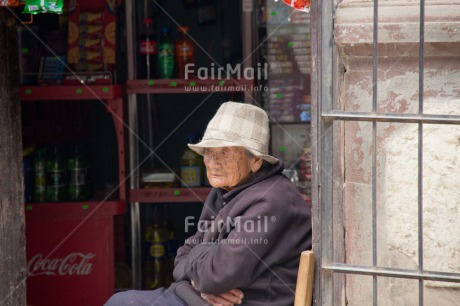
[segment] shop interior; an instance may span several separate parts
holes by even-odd
[[[257,104],[266,110],[271,120],[271,153],[284,161],[287,176],[298,186],[307,201],[311,201],[310,115],[310,57],[309,14],[295,10],[281,1],[267,0],[250,1],[218,0],[149,1],[74,0],[65,2],[62,13],[22,14],[22,7],[14,10],[24,23],[18,27],[18,49],[20,60],[24,160],[27,255],[28,264],[27,295],[29,305],[100,305],[115,291],[130,289],[153,289],[171,282],[171,262],[175,251],[197,228],[185,222],[187,217],[199,218],[202,202],[211,188],[206,182],[202,162],[197,156],[184,158],[188,143],[198,141],[220,104],[229,100]],[[168,46],[177,46],[185,26],[185,38],[194,50],[189,56],[196,68],[205,68],[201,74],[196,70],[185,77],[174,49],[167,51]],[[229,67],[262,71],[262,77],[246,77],[234,69],[228,77],[211,76],[211,68]],[[156,242],[164,242],[165,250],[161,260],[153,260],[148,248]],[[180,173],[184,167],[201,167],[200,175],[190,181]],[[156,41],[155,52],[145,49],[151,40]],[[73,267],[65,271],[59,267],[66,263]]]

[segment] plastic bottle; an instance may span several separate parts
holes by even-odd
[[[184,78],[189,79],[192,75],[185,75],[185,66],[191,63],[195,63],[195,45],[191,39],[188,34],[190,28],[186,26],[182,26],[178,28],[179,34],[175,44],[175,54],[177,69],[177,78]]]
[[[33,199],[33,191],[34,179],[33,164],[32,155],[34,150],[34,146],[29,146],[23,149],[23,164],[24,186],[24,201],[27,202],[31,202]]]
[[[165,218],[164,216],[165,225],[168,231],[168,242],[169,264],[168,270],[169,281],[170,283],[174,282],[174,280],[172,274],[174,267],[174,261],[177,254],[177,250],[179,246],[177,236],[177,229],[173,220],[171,216],[168,211],[168,204],[164,204],[163,207]]]
[[[300,172],[299,179],[302,181],[311,180],[311,169],[312,163],[311,165],[312,160],[311,155],[311,148],[304,148],[303,152],[300,158],[300,162],[299,166],[300,168]]]
[[[47,186],[46,177],[46,151],[43,147],[35,153],[34,164],[34,202],[46,202],[46,184]]]
[[[203,182],[204,168],[203,158],[197,153],[191,150],[187,145],[180,160],[180,170],[181,186],[186,187],[198,187],[202,186]],[[195,134],[189,134],[187,138],[188,143],[195,143],[197,139]]]
[[[163,26],[161,29],[161,34],[158,45],[158,66],[159,74],[160,78],[165,79],[172,78],[174,71],[174,46],[170,36],[170,28],[167,26]]]
[[[154,34],[154,27],[152,18],[145,18],[143,21],[144,30],[139,42],[140,62],[140,77],[146,79],[151,79],[155,78],[156,74],[156,70],[157,52],[158,54],[157,46],[157,42],[156,38]]]
[[[299,160],[299,183],[298,185],[299,191],[308,196],[311,196],[311,172],[312,170],[311,165],[312,167],[311,149],[309,148],[304,148],[304,150]]]
[[[146,257],[145,268],[145,287],[149,290],[167,286],[169,282],[169,251],[168,246],[169,236],[168,231],[162,218],[162,212],[159,205],[154,205],[153,218],[152,224],[147,227],[145,237]]]
[[[46,192],[46,200],[52,202],[60,202],[66,200],[67,190],[67,185],[66,168],[64,160],[61,155],[57,147],[54,147],[51,155],[47,161],[46,166],[46,179],[47,183]]]
[[[68,159],[67,162],[67,168],[69,177],[68,196],[69,201],[80,201],[88,199],[89,195],[88,168],[88,164],[85,156],[80,152],[81,150],[76,146],[73,153]]]

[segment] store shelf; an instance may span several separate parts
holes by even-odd
[[[238,79],[221,79],[223,80],[213,79],[209,80],[193,79],[186,80],[182,79],[156,79],[152,80],[127,80],[127,94],[163,94],[192,93],[226,92],[235,92],[254,91],[254,80]]]
[[[21,86],[21,101],[54,100],[113,100],[122,97],[123,93],[123,85],[74,85],[70,86]]]
[[[181,202],[204,202],[209,193],[211,189],[210,187],[203,187],[199,188],[159,188],[134,189],[130,190],[129,197],[130,202],[150,203]]]
[[[81,201],[79,202],[56,202],[34,203],[26,203],[25,206],[26,216],[41,216],[45,217],[80,216],[84,215],[93,217],[111,215],[121,215],[126,213],[126,201]]]
[[[56,101],[71,100],[75,101],[90,100],[104,101],[108,111],[111,114],[116,132],[119,161],[118,159],[119,169],[119,198],[123,200],[126,198],[125,179],[125,163],[124,156],[125,152],[124,133],[124,124],[123,103],[124,85],[73,85],[71,86],[21,86],[20,90],[21,96],[21,101],[48,101],[52,100]]]

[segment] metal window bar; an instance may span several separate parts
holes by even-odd
[[[317,98],[317,106],[313,110],[312,122],[313,130],[313,140],[318,146],[313,152],[314,169],[313,184],[318,187],[313,193],[313,201],[318,204],[313,207],[314,222],[320,229],[313,238],[315,252],[319,257],[317,261],[317,270],[315,282],[315,305],[334,305],[333,280],[334,273],[369,275],[373,277],[373,305],[377,305],[378,296],[377,287],[377,280],[378,276],[411,279],[418,279],[418,286],[419,305],[423,305],[424,291],[424,280],[455,282],[460,282],[460,274],[424,270],[423,260],[423,124],[460,124],[460,116],[424,114],[424,37],[425,15],[425,0],[420,0],[419,75],[419,109],[417,114],[377,113],[378,23],[378,0],[374,0],[373,33],[373,83],[372,112],[354,112],[333,110],[334,93],[333,89],[335,68],[333,46],[333,18],[336,4],[334,0],[312,2],[312,8],[312,96]],[[377,207],[376,186],[377,182],[376,169],[376,136],[377,124],[382,122],[407,123],[418,123],[418,129],[418,248],[418,269],[414,270],[387,268],[378,267],[377,258]],[[333,182],[331,173],[333,157],[333,123],[347,121],[357,122],[362,121],[372,122],[372,259],[372,267],[334,263],[333,210]]]
[[[139,171],[137,169],[139,158],[139,149],[138,140],[134,135],[138,135],[138,109],[137,98],[135,94],[128,94],[128,123],[132,131],[128,134],[129,152],[129,169],[133,172],[130,178],[130,190],[139,187]],[[142,284],[141,277],[141,255],[139,251],[141,247],[141,240],[140,207],[140,203],[136,202],[130,204],[131,240],[131,258],[132,280],[132,285],[134,289],[140,289]],[[135,20],[135,1],[132,0],[125,3],[126,33],[135,33],[136,29],[133,20]],[[127,58],[135,59],[136,55],[134,51],[134,35],[127,35]],[[128,80],[136,79],[136,70],[134,61],[128,59],[127,63],[128,73]]]
[[[418,271],[420,274],[424,274],[423,257],[423,122],[419,122],[418,127]],[[424,0],[420,0],[420,18],[419,53],[419,114],[423,114],[423,102],[424,94],[423,96],[424,82],[424,20],[424,10],[425,4]],[[423,306],[424,302],[424,280],[419,277],[419,305]]]
[[[460,121],[460,116],[452,115],[408,114],[386,113],[358,112],[352,112],[332,110],[332,111],[321,113],[322,120],[327,121],[341,120],[342,121],[366,121],[389,122],[412,123],[435,124],[453,124],[458,125]]]
[[[376,156],[377,148],[377,123],[374,119],[372,122],[372,266],[375,271],[377,267],[377,195],[376,188],[377,184],[377,160]],[[374,0],[373,17],[373,57],[372,88],[372,112],[377,113],[377,100],[378,78],[377,74],[378,56],[378,0]],[[378,290],[378,284],[377,275],[373,273],[373,306],[377,306]]]

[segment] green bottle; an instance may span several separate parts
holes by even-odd
[[[145,285],[146,289],[151,290],[170,285],[169,284],[169,250],[168,246],[169,238],[169,234],[164,222],[162,219],[162,213],[159,205],[154,205],[153,218],[153,223],[147,227],[145,237],[146,256],[145,269]]]
[[[36,152],[34,160],[34,193],[33,197],[35,202],[46,202],[46,151],[43,147]]]
[[[61,202],[66,200],[67,190],[67,182],[65,162],[60,153],[57,147],[54,147],[52,153],[49,157],[46,164],[46,179],[47,183],[46,192],[46,200],[52,202]]]
[[[173,274],[175,257],[176,257],[179,245],[178,238],[178,232],[174,222],[171,215],[168,211],[169,204],[164,204],[163,207],[165,216],[163,221],[168,231],[168,248],[169,256],[168,279],[171,284],[174,282]]]
[[[163,26],[161,29],[161,35],[159,39],[158,48],[158,63],[157,67],[159,71],[160,78],[164,79],[168,79],[173,77],[174,69],[174,45],[170,36],[170,28],[167,26]]]
[[[34,151],[34,147],[35,146],[31,145],[26,147],[23,150],[23,164],[24,186],[24,201],[25,203],[30,202],[32,202],[33,198],[34,187],[34,166],[33,162],[32,155]]]
[[[88,199],[89,195],[88,172],[88,164],[87,160],[83,154],[82,154],[77,146],[74,150],[73,154],[68,158],[67,163],[67,168],[69,177],[68,196],[69,201],[83,201]]]

